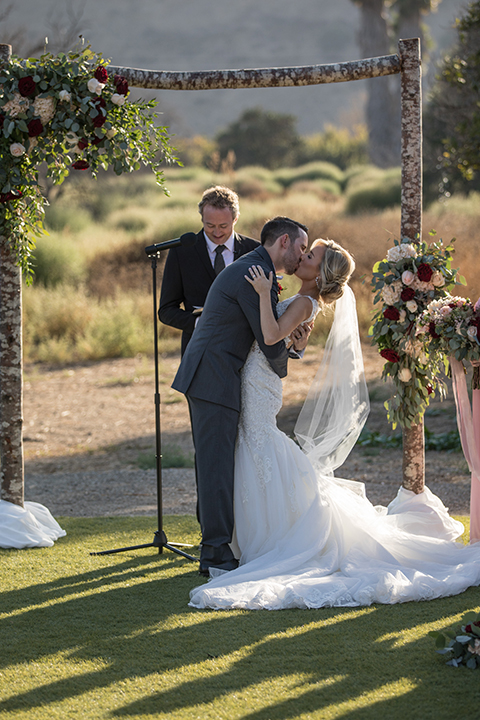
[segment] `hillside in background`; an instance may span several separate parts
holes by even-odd
[[[359,59],[356,38],[359,10],[350,0],[244,0],[227,1],[211,0],[15,0],[6,20],[0,22],[0,41],[5,42],[11,31],[22,27],[31,43],[52,34],[52,25],[68,24],[69,10],[83,8],[80,30],[95,51],[99,51],[116,65],[160,70],[195,70],[310,65]],[[158,96],[166,124],[178,135],[201,134],[211,136],[240,115],[247,108],[259,106],[272,111],[293,113],[298,119],[298,129],[302,134],[319,133],[327,122],[349,127],[363,120],[365,81],[312,87],[238,90],[140,92],[143,97]],[[433,57],[437,57],[449,47],[454,38],[451,25],[465,3],[461,0],[442,0],[437,11],[426,18],[436,49]]]

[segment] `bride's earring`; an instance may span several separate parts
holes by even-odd
[[[315,283],[318,290],[321,291],[322,284],[321,282],[321,278],[322,277],[318,276],[315,279]]]

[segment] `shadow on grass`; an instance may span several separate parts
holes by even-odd
[[[108,700],[109,717],[130,717],[174,714],[186,717],[215,716],[215,708],[225,708],[219,717],[240,717],[255,720],[274,720],[315,713],[317,717],[394,718],[452,718],[452,708],[461,707],[463,716],[477,717],[479,693],[474,687],[465,692],[470,670],[446,668],[443,658],[435,654],[433,641],[426,636],[431,623],[450,624],[450,617],[478,607],[479,595],[476,588],[456,597],[422,603],[362,608],[333,608],[320,610],[250,611],[197,611],[187,607],[189,590],[200,583],[196,567],[176,556],[144,554],[91,557],[86,552],[102,532],[88,533],[83,521],[70,521],[72,536],[78,528],[76,555],[69,558],[69,546],[61,543],[43,552],[25,551],[19,557],[32,576],[46,578],[3,593],[0,626],[2,649],[0,664],[4,671],[40,664],[46,670],[35,687],[22,691],[21,684],[9,686],[8,695],[0,703],[0,714],[54,708],[59,704],[91,697],[92,692],[112,693]],[[191,517],[173,521],[171,535],[187,525],[193,533],[195,523]],[[128,694],[112,692],[118,683],[129,686]],[[56,565],[47,580],[46,563],[54,559]],[[103,520],[89,523],[102,526]]]

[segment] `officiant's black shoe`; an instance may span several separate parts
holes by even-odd
[[[214,569],[218,569],[224,571],[230,571],[236,569],[238,566],[238,560],[232,558],[232,560],[219,564],[212,564],[207,566],[200,563],[199,574],[205,577],[210,577],[210,568]]]

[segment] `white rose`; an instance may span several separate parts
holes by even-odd
[[[428,357],[426,353],[423,351],[422,351],[419,356],[419,362],[424,365],[427,365],[428,361]]]
[[[406,383],[410,381],[412,377],[410,370],[407,368],[403,368],[398,372],[398,377],[401,382]]]
[[[431,279],[431,283],[432,283],[434,287],[442,287],[445,285],[445,281],[444,277],[442,273],[438,271],[435,271]]]
[[[406,305],[407,309],[411,312],[414,313],[417,311],[418,307],[417,303],[413,300],[411,300],[406,303]]]
[[[476,338],[477,334],[477,328],[473,326],[470,326],[467,330],[467,336],[472,340]]]
[[[61,90],[59,94],[59,97],[60,101],[65,102],[70,102],[71,100],[71,94],[66,90]]]
[[[112,139],[116,134],[116,130],[113,128],[111,128],[107,130],[106,135],[107,139]]]
[[[122,106],[125,102],[125,96],[117,93],[114,93],[111,98],[111,101],[118,106]]]
[[[404,323],[406,319],[406,314],[405,310],[401,309],[400,312],[400,316],[399,321],[400,323]]]
[[[91,93],[95,93],[100,96],[105,85],[101,83],[95,78],[91,78],[88,82],[87,85],[88,89]]]
[[[15,157],[19,157],[23,155],[26,151],[26,150],[25,146],[20,143],[14,143],[10,145],[10,150],[11,154]]]

